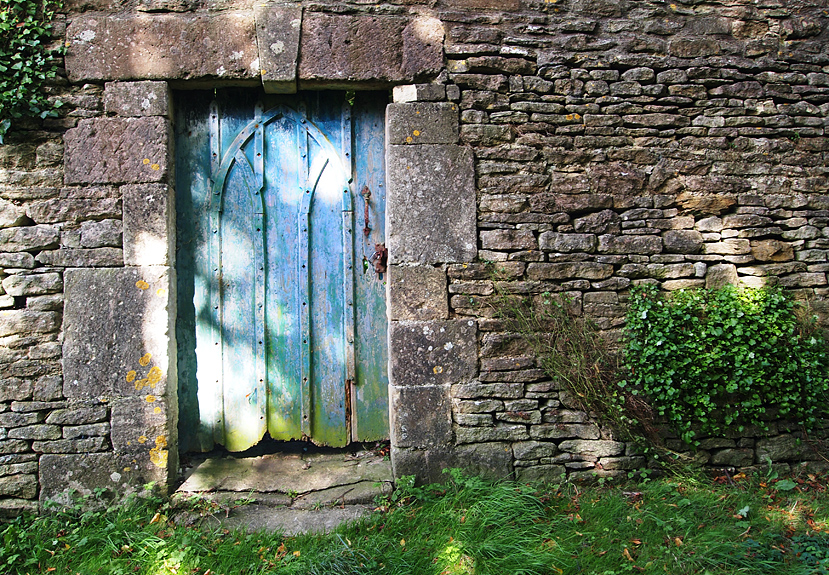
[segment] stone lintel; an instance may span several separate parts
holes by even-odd
[[[455,103],[447,102],[416,102],[414,103],[390,104],[387,108],[387,144],[456,144],[459,138],[458,107]]]
[[[443,66],[443,25],[438,19],[426,16],[418,16],[411,19],[397,16],[328,14],[307,11],[302,22],[302,35],[299,60],[299,74],[300,88],[346,88],[355,86],[379,88],[435,76]]]
[[[298,6],[290,6],[273,2],[254,4],[254,15],[256,27],[257,44],[259,49],[259,64],[262,83],[266,93],[295,93],[297,89],[297,67],[299,55],[300,34],[302,22],[302,8]]]
[[[67,30],[68,51],[66,57],[66,67],[71,82],[148,79],[177,80],[208,78],[219,80],[257,79],[260,72],[253,11],[226,11],[228,12],[107,14],[99,13],[85,13],[70,18]]]
[[[130,266],[172,266],[175,252],[175,201],[172,187],[165,184],[137,184],[122,186],[123,200],[123,236],[124,264]]]
[[[415,263],[426,264],[471,262],[477,256],[477,231],[474,163],[471,150],[457,145],[439,144],[435,145],[389,145],[387,150],[388,202],[387,210],[389,259],[390,263]]]
[[[158,266],[98,269],[68,269],[64,275],[65,291],[63,358],[64,394],[69,399],[84,399],[100,397],[121,397],[153,395],[159,397],[174,396],[176,387],[176,358],[173,322],[175,318],[175,276],[170,268]]]
[[[167,180],[170,163],[169,154],[171,131],[168,119],[159,117],[122,118],[112,118],[82,119],[76,128],[68,130],[65,135],[65,158],[64,163],[66,184],[137,183],[162,182]]]

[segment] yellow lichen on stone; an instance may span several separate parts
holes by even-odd
[[[146,378],[142,378],[144,379],[136,380],[135,384],[135,388],[138,392],[139,391],[148,385],[148,379]]]
[[[157,295],[162,297],[166,295],[167,291],[163,288],[159,288],[156,293]]]
[[[414,136],[420,136],[421,132],[418,130],[414,130],[413,133]]]
[[[135,285],[138,289],[145,290],[149,288],[150,287],[148,283],[143,280],[138,280]]]
[[[156,401],[156,397],[153,395],[148,395],[147,397],[146,395],[146,400],[148,403],[152,403]]]
[[[142,160],[144,165],[149,165],[150,163],[150,159],[146,158]]]
[[[156,163],[155,163],[151,165],[151,169],[155,171],[161,170],[160,169],[160,165]]]
[[[145,353],[139,360],[139,364],[143,367],[148,365],[150,362],[152,357],[151,353]]]
[[[137,440],[140,444],[145,444],[148,439],[146,436],[142,435],[143,436],[139,436]]]
[[[148,374],[147,380],[150,387],[155,387],[155,384],[161,381],[163,374],[162,370],[157,366],[153,366],[150,370]]]
[[[134,370],[130,370],[126,375],[126,381],[129,382],[133,382],[135,379],[137,374]]]
[[[160,407],[156,406],[153,411],[156,414],[160,414],[162,411]]]
[[[167,442],[166,438],[163,436],[158,436],[155,441],[155,447],[150,449],[149,454],[151,462],[159,468],[166,468],[168,459]]]

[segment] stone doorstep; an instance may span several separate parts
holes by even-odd
[[[376,455],[355,456],[337,453],[308,455],[280,454],[249,458],[208,459],[196,466],[173,497],[181,502],[194,495],[218,506],[217,512],[204,517],[192,511],[181,511],[175,520],[187,524],[219,522],[225,528],[233,529],[281,531],[287,535],[308,532],[331,531],[343,522],[352,521],[370,512],[376,497],[391,494],[393,479],[390,462]]]

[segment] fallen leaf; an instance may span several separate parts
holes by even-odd
[[[631,555],[627,547],[623,549],[623,556],[630,561],[633,562],[634,560]]]
[[[300,557],[301,553],[298,549],[297,551],[294,551],[293,554],[296,557]]]
[[[403,546],[405,546],[406,542],[405,539],[401,539],[400,541],[400,545]]]
[[[681,538],[679,537],[675,537],[673,541],[674,541],[674,544],[678,547],[683,545],[683,542]]]

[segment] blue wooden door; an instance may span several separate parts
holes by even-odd
[[[374,269],[384,241],[384,98],[362,93],[348,102],[342,92],[315,93],[291,97],[254,96],[241,90],[182,94],[176,116],[177,241],[180,440],[182,450],[209,450],[217,443],[232,451],[242,451],[258,443],[267,434],[278,440],[307,438],[320,445],[343,446],[352,441],[376,440],[388,437],[387,342],[384,275]]]

